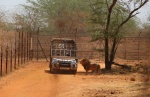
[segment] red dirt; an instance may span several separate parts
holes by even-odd
[[[81,64],[79,64],[78,71],[76,75],[65,73],[57,74],[53,74],[49,73],[49,71],[48,62],[29,62],[29,64],[25,65],[24,65],[19,69],[3,77],[0,77],[0,97],[150,97],[150,81],[148,76],[144,74],[135,73],[119,74],[107,73],[103,73],[100,75],[93,75],[89,73],[88,75],[85,75],[85,72]],[[103,63],[102,65],[102,69],[104,67]]]

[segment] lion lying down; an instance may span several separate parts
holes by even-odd
[[[80,62],[86,71],[86,75],[90,69],[91,70],[95,73],[93,74],[100,74],[101,73],[101,69],[100,65],[95,63],[91,64],[90,60],[88,59],[82,59]]]

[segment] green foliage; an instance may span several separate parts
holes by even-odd
[[[108,7],[112,2],[109,0],[91,0],[91,15],[90,22],[92,25],[91,29],[90,30],[91,34],[92,32],[93,40],[95,40],[96,41],[100,39],[104,39],[102,38],[94,38],[97,37],[104,37],[105,35],[104,30],[105,32],[106,23],[108,12]],[[125,7],[124,6],[123,4],[119,3],[117,3],[113,9],[112,12],[110,20],[109,31],[108,29],[109,34],[108,32],[109,35],[108,35],[110,39],[116,37],[121,37],[129,35],[129,34],[133,32],[130,31],[137,28],[137,25],[136,18],[133,18],[128,21],[123,27],[121,27],[120,31],[121,32],[116,35],[115,33],[119,25],[127,18],[129,14],[129,10]]]
[[[135,17],[138,13],[137,11],[145,4],[149,1],[147,0],[125,0],[127,1],[119,0],[90,0],[91,2],[91,9],[92,14],[91,19],[92,27],[91,31],[93,36],[93,41],[103,40],[104,42],[105,61],[105,68],[109,70],[111,69],[111,66],[114,60],[119,43],[122,37],[126,35],[124,34],[130,34],[127,32],[132,29],[137,27],[136,23],[136,19]]]
[[[39,19],[40,19],[46,24],[44,29],[45,29],[53,30],[53,34],[55,32],[57,32],[63,29],[63,31],[65,26],[66,31],[68,31],[75,28],[82,29],[86,26],[86,24],[85,22],[89,12],[89,2],[86,0],[27,0],[29,4],[27,5],[22,5],[27,9],[29,9],[35,12],[36,13],[38,13]]]

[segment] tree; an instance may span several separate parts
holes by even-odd
[[[31,10],[25,7],[20,7],[21,11],[19,12],[14,13],[13,16],[14,23],[17,28],[22,28],[26,31],[34,33],[36,33],[37,30],[40,25],[42,27],[43,24],[38,16],[38,14]]]
[[[1,8],[0,9],[0,29],[3,30],[9,31],[14,29],[13,24],[11,20],[12,20],[11,15],[11,14],[8,10]]]
[[[45,24],[45,29],[49,30],[49,33],[52,29],[52,33],[61,33],[63,30],[63,33],[70,33],[74,32],[75,29],[82,29],[82,30],[87,26],[85,21],[88,16],[89,12],[89,9],[88,4],[89,4],[87,0],[36,0],[38,1],[32,0],[28,0],[28,1],[30,5],[23,5],[24,7],[29,9],[33,11],[35,12],[33,13],[38,13],[39,19],[41,19]]]
[[[5,29],[6,25],[4,18],[5,18],[5,14],[1,9],[0,11],[0,29]]]
[[[139,14],[138,10],[148,2],[148,0],[95,0],[91,0],[92,18],[92,23],[94,23],[95,30],[96,34],[94,36],[94,40],[99,40],[103,39],[104,40],[104,44],[105,62],[105,69],[110,70],[111,70],[111,66],[114,61],[116,52],[120,41],[122,37],[123,37],[125,33],[124,29],[128,29],[129,28],[128,24],[135,24],[135,18],[137,14]]]

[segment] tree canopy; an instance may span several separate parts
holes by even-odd
[[[122,32],[117,34],[117,35],[118,36],[114,35],[117,28],[123,20],[125,20],[128,16],[130,11],[125,7],[124,8],[123,2],[118,2],[114,8],[113,7],[112,13],[110,19],[109,29],[108,32],[109,32],[108,35],[110,38],[115,36],[116,37],[126,36],[131,34],[134,30],[138,28],[138,24],[137,24],[138,22],[137,17],[135,17],[131,18],[124,26],[123,25],[120,31]],[[104,37],[105,33],[104,34],[104,30],[106,26],[108,11],[108,6],[110,6],[111,2],[110,0],[94,0],[96,1],[91,0],[91,10],[92,8],[91,13],[92,11],[90,21],[92,24],[90,31],[92,32],[93,37],[93,41],[96,41],[100,39],[100,37]]]
[[[65,32],[72,32],[75,28],[78,29],[84,29],[85,26],[86,28],[86,24],[85,22],[89,13],[88,14],[89,10],[88,4],[89,4],[87,0],[35,0],[27,0],[29,4],[30,5],[23,5],[23,7],[27,10],[32,10],[32,12],[37,13],[38,13],[38,19],[40,19],[40,22],[43,23],[44,27],[44,29],[51,30],[55,31],[52,33],[62,30],[64,31],[64,27],[65,28]]]
[[[121,36],[125,34],[128,31],[125,29],[134,29],[132,28],[137,26],[136,25],[135,18],[134,18],[138,13],[139,15],[138,10],[148,2],[148,0],[125,0],[127,1],[119,0],[91,0],[92,15],[92,19],[91,19],[94,26],[95,27],[93,32],[96,32],[96,35],[94,35],[94,40],[99,40],[103,39],[104,40],[104,44],[105,62],[105,68],[109,70],[111,69],[111,66],[115,58],[116,52],[120,41],[122,37]],[[133,27],[131,27],[132,25]]]

